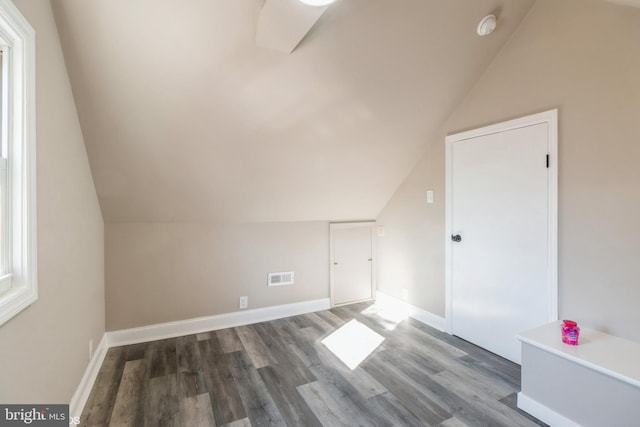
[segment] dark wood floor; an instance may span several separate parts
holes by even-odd
[[[263,323],[135,345],[110,348],[81,418],[81,424],[87,426],[272,426],[534,426],[543,424],[516,409],[516,394],[520,388],[520,367],[458,338],[440,332],[411,319],[402,321],[396,327],[371,304],[356,304],[326,311]],[[353,371],[346,366],[319,341],[353,318],[385,337],[381,346]]]

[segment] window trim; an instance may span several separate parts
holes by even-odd
[[[35,55],[35,31],[12,2],[8,0],[0,0],[0,39],[4,48],[3,68],[8,67],[7,80],[2,83],[8,91],[6,106],[9,116],[7,131],[10,200],[9,207],[10,234],[9,241],[12,288],[0,295],[0,326],[38,299],[37,281],[36,188],[36,152]]]

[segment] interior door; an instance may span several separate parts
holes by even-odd
[[[358,222],[356,223],[340,223],[330,224],[331,264],[331,297],[332,305],[339,305],[372,299],[373,295],[373,222]]]
[[[548,322],[553,316],[550,306],[552,288],[549,284],[550,276],[550,206],[548,157],[549,133],[548,123],[540,123],[459,140],[452,143],[450,165],[452,174],[450,179],[451,283],[451,327],[454,334],[520,364],[520,345],[516,338],[516,334]]]

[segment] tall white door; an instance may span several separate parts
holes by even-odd
[[[550,230],[555,228],[550,222],[551,215],[550,170],[547,164],[549,149],[549,123],[544,122],[451,141],[449,165],[451,169],[449,188],[451,295],[451,327],[454,334],[520,364],[520,343],[515,339],[518,333],[549,322],[558,315],[552,306],[554,287],[551,260],[554,253]]]
[[[332,306],[367,300],[373,298],[373,222],[357,222],[355,223],[340,223],[330,224],[331,266],[331,296]]]

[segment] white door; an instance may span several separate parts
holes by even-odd
[[[557,292],[554,278],[555,262],[554,238],[551,231],[555,229],[553,193],[550,189],[550,169],[547,165],[547,155],[550,151],[550,123],[546,121],[535,123],[515,127],[509,126],[502,130],[494,128],[448,139],[450,160],[449,199],[449,212],[451,287],[450,303],[451,329],[454,334],[520,364],[520,345],[516,338],[517,333],[539,326],[557,318]]]
[[[331,301],[333,306],[372,299],[373,295],[373,222],[359,222],[357,223],[340,223],[330,224],[331,266]]]

